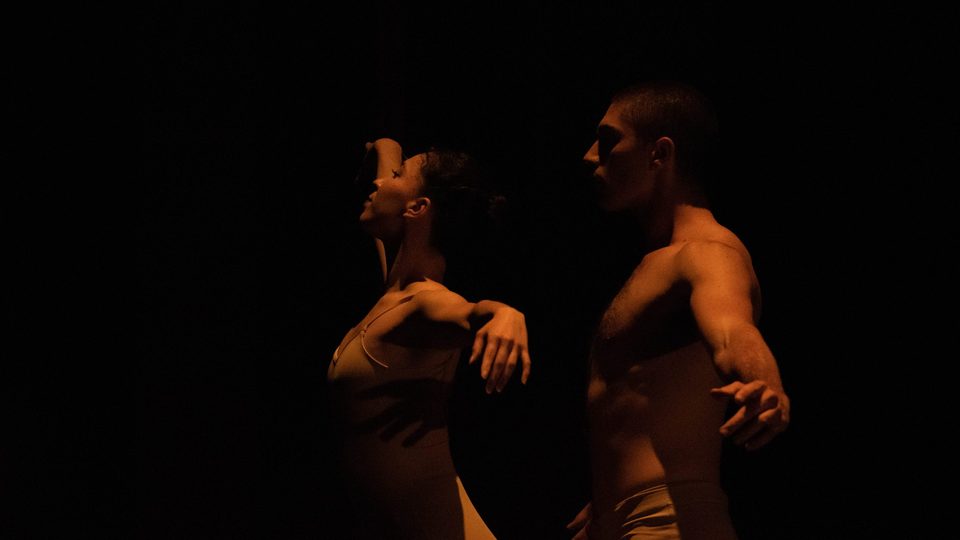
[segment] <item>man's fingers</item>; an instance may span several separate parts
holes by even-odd
[[[736,381],[722,387],[716,388],[710,390],[712,396],[719,398],[733,397],[737,392],[741,388],[743,387],[743,382]]]
[[[761,381],[753,381],[746,384],[735,393],[734,399],[737,404],[743,404],[752,399],[759,398],[767,388],[766,384]]]
[[[777,409],[779,405],[779,396],[774,392],[767,388],[761,396],[760,398],[759,409],[760,412],[766,412]]]
[[[778,409],[774,409],[765,412],[758,416],[758,424],[762,425],[763,429],[746,441],[743,446],[748,450],[755,450],[764,446],[780,433],[786,429],[787,421],[782,411]]]
[[[729,436],[742,429],[745,423],[752,419],[756,414],[755,410],[752,411],[750,406],[746,405],[739,408],[735,414],[720,428],[720,433],[724,436]]]
[[[735,402],[742,405],[737,411],[720,429],[720,433],[724,436],[730,436],[736,434],[743,429],[745,425],[756,417],[761,409],[761,404],[760,399],[766,389],[766,385],[758,381],[754,381],[737,389],[733,398]],[[729,389],[729,385],[724,389]]]
[[[759,420],[779,432],[784,431],[789,423],[789,414],[785,408],[776,407],[762,412],[759,416]]]
[[[588,532],[588,528],[584,527],[571,539],[574,540],[589,540]]]
[[[741,445],[748,450],[753,450],[764,446],[778,434],[786,428],[786,423],[782,411],[778,409],[771,409],[763,412],[749,425],[736,434],[734,440],[735,444]]]

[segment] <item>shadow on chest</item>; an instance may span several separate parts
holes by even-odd
[[[592,372],[606,379],[619,378],[633,366],[663,357],[696,341],[701,337],[690,308],[690,286],[682,282],[667,282],[639,274],[632,277],[605,310],[592,340],[591,351]]]

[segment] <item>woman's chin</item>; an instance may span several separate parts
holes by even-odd
[[[371,214],[365,211],[359,217],[359,223],[362,230],[368,234],[375,237],[380,238],[381,234],[380,227],[377,227],[377,222]]]

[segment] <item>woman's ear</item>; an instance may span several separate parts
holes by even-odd
[[[432,203],[428,197],[419,197],[407,203],[403,216],[416,219],[426,215]]]

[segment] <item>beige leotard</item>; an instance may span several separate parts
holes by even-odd
[[[376,356],[371,349],[381,328],[374,324],[381,316],[413,299],[411,294],[366,322],[352,329],[334,355],[327,372],[332,404],[342,435],[342,469],[357,513],[358,533],[362,537],[442,540],[447,539],[477,540],[494,538],[469,499],[455,470],[450,453],[445,406],[459,358],[459,350],[416,349],[402,361]]]

